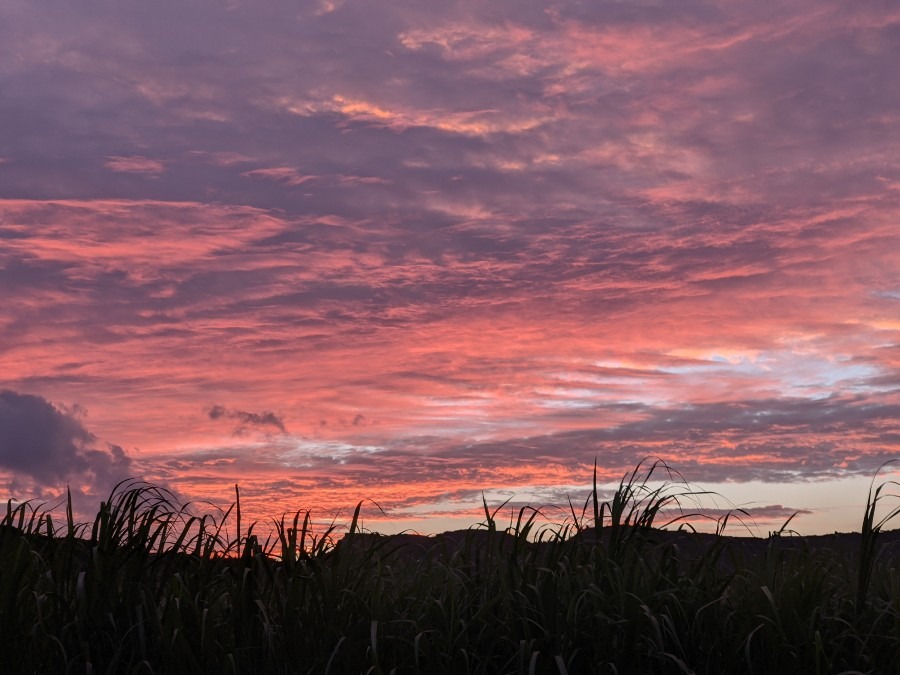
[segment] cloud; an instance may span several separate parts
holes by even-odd
[[[77,409],[69,411],[56,406],[39,396],[2,390],[0,394],[0,467],[17,475],[27,476],[41,486],[53,486],[65,481],[88,481],[101,491],[108,488],[129,475],[131,460],[120,446],[108,445],[106,450],[98,448],[99,442],[82,424]]]
[[[234,435],[244,435],[250,427],[274,427],[282,433],[287,433],[284,423],[281,417],[270,411],[264,411],[260,413],[254,413],[240,410],[228,409],[220,405],[213,405],[207,411],[208,418],[212,420],[227,419],[236,420],[240,423],[234,430]]]
[[[314,175],[303,175],[297,169],[290,167],[273,167],[256,169],[244,172],[240,175],[253,178],[262,178],[272,180],[283,183],[289,186],[299,186],[318,177]]]
[[[593,464],[597,460],[600,483],[615,483],[646,457],[660,457],[692,484],[720,484],[730,482],[813,483],[851,476],[870,477],[892,454],[900,435],[898,405],[860,396],[811,401],[803,399],[746,399],[730,402],[661,407],[632,404],[631,409],[597,410],[581,429],[521,436],[522,424],[512,425],[508,437],[479,441],[457,435],[386,437],[370,427],[350,428],[355,440],[331,440],[286,434],[253,445],[253,453],[239,447],[216,447],[180,453],[165,470],[165,478],[204,490],[203,480],[211,484],[238,481],[247,489],[249,504],[257,498],[273,506],[271,494],[266,498],[266,486],[284,480],[293,487],[279,491],[278,502],[287,511],[296,500],[311,500],[322,510],[339,509],[364,498],[373,499],[393,514],[466,512],[477,507],[482,492],[524,496],[533,504],[566,505],[568,494],[577,502],[590,484]],[[633,420],[620,424],[597,424],[608,416]],[[229,415],[221,406],[209,412],[220,419]],[[774,510],[765,517],[779,517]]]
[[[132,173],[158,175],[165,171],[165,163],[161,161],[145,157],[139,156],[119,157],[113,156],[106,159],[105,166],[112,171],[122,173]]]

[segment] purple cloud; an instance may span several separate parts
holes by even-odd
[[[118,445],[108,445],[106,450],[99,449],[96,437],[86,430],[76,413],[61,409],[39,396],[4,390],[0,392],[0,467],[17,475],[26,475],[42,486],[54,485],[67,480],[88,480],[100,490],[108,489],[118,481],[130,475],[132,461]]]

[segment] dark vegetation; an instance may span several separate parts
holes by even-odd
[[[274,523],[271,537],[261,543],[251,528],[242,529],[239,500],[220,516],[195,516],[161,488],[133,481],[118,486],[91,524],[75,524],[69,501],[62,516],[35,504],[9,504],[0,531],[0,673],[454,673],[900,673],[900,582],[893,533],[881,530],[900,510],[884,506],[895,483],[872,484],[859,534],[811,538],[791,537],[786,528],[765,538],[724,536],[729,517],[718,522],[717,534],[692,534],[679,510],[691,493],[663,463],[643,463],[622,480],[610,501],[602,501],[596,486],[582,509],[572,508],[563,524],[542,524],[540,511],[522,508],[509,527],[501,527],[485,503],[485,521],[479,528],[433,537],[384,537],[359,531],[359,506],[348,528],[315,532],[308,511]],[[663,471],[669,482],[654,488],[647,481]]]

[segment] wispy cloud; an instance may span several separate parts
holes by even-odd
[[[317,178],[315,175],[303,175],[296,169],[289,167],[273,167],[250,170],[241,175],[252,178],[259,178],[271,180],[282,183],[289,186],[298,186]]]
[[[162,161],[140,156],[130,156],[128,157],[108,157],[105,166],[112,171],[122,173],[132,173],[158,175],[165,171],[165,165]]]

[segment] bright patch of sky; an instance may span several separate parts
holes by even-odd
[[[299,468],[310,465],[311,460],[329,459],[341,463],[346,463],[351,456],[358,455],[370,455],[383,452],[385,448],[373,445],[359,445],[338,441],[324,441],[300,439],[294,439],[282,442],[280,445],[293,445],[291,450],[280,449],[275,454],[275,458],[286,467]]]

